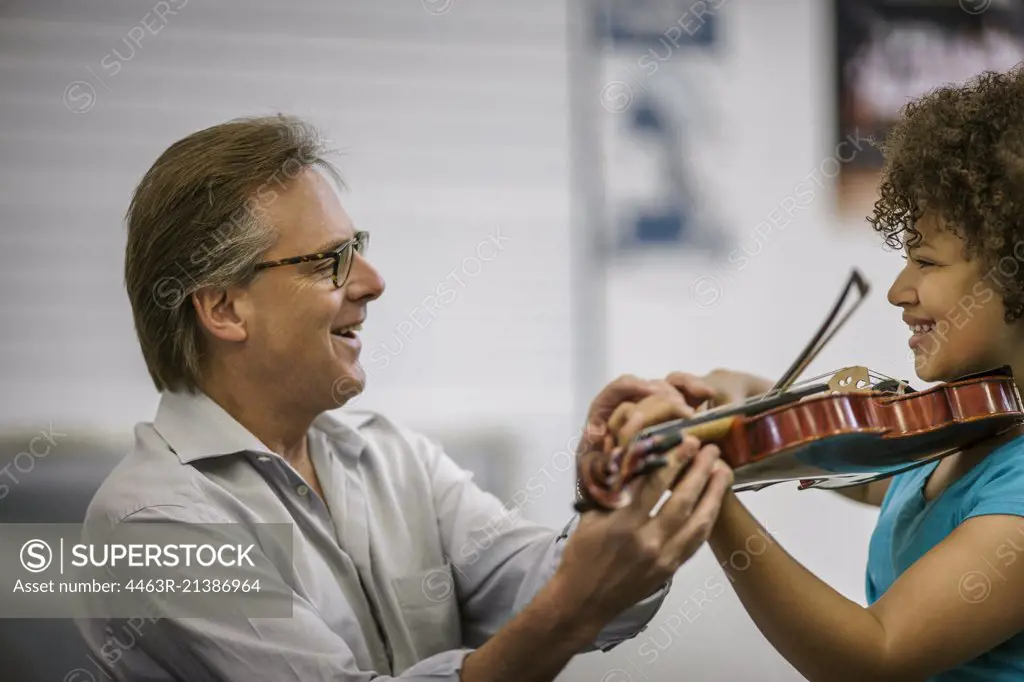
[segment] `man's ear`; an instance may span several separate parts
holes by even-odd
[[[191,298],[199,323],[210,335],[220,340],[239,342],[247,339],[247,326],[252,309],[246,290],[235,287],[225,289],[208,287],[195,292]]]

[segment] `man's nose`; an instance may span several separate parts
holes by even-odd
[[[382,295],[386,287],[385,281],[378,270],[366,259],[362,255],[356,254],[347,284],[347,288],[349,297],[358,300],[374,300]]]

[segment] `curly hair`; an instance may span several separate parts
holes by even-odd
[[[923,215],[933,215],[941,227],[963,238],[967,258],[979,258],[984,269],[995,268],[1009,258],[1015,263],[1013,273],[998,278],[1007,322],[1012,322],[1024,312],[1024,234],[1024,64],[1003,73],[986,71],[962,84],[942,86],[903,106],[900,118],[879,146],[885,158],[877,201],[867,221],[884,236],[887,244],[896,249],[916,245],[922,237],[914,226]]]

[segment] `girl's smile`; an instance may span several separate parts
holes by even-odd
[[[917,243],[906,247],[906,264],[887,293],[890,303],[903,309],[903,319],[911,334],[908,344],[914,353],[916,373],[924,381],[948,381],[967,374],[985,371],[1004,365],[1012,365],[1015,376],[1024,376],[1024,337],[1019,322],[1007,324],[999,291],[1001,282],[1010,277],[1009,267],[1000,261],[1000,268],[984,268],[979,258],[966,258],[963,239],[949,229],[943,229],[934,217],[927,216],[914,225],[922,237]]]

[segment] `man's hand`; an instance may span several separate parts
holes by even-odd
[[[723,369],[716,369],[701,377],[683,372],[673,372],[666,377],[665,381],[680,391],[688,402],[696,407],[707,401],[706,407],[715,407],[744,401],[750,398],[762,395],[771,389],[775,382],[756,375],[739,371]]]
[[[656,418],[650,424],[675,418],[691,416],[695,406],[714,397],[714,391],[711,386],[692,382],[688,383],[688,393],[668,380],[647,380],[631,375],[623,375],[605,387],[592,402],[588,413],[584,436],[577,451],[581,455],[594,449],[599,449],[616,432],[626,439],[640,430],[637,420],[645,416],[654,418],[654,414],[647,411],[635,412],[633,408],[643,400],[658,396],[657,404],[674,416],[669,416],[662,420]],[[636,417],[632,422],[626,423],[625,418],[635,413]]]
[[[667,453],[668,465],[633,482],[631,500],[625,507],[611,512],[593,511],[584,513],[576,530],[567,542],[562,562],[553,580],[568,602],[580,605],[582,617],[606,622],[631,605],[647,597],[667,582],[683,563],[691,557],[707,539],[717,517],[723,497],[732,484],[732,471],[720,460],[717,445],[701,446],[695,438],[687,437],[682,444]],[[626,442],[636,432],[653,424],[692,415],[693,408],[670,382],[648,382],[648,395],[637,402],[621,400],[604,422],[605,434],[617,443]],[[684,468],[686,473],[673,488],[672,495],[653,519],[648,513]]]

